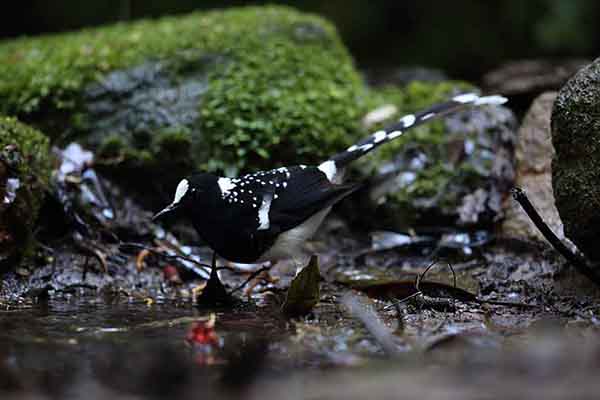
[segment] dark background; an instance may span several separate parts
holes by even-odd
[[[436,0],[400,0],[396,1],[340,0],[329,1],[315,0],[269,2],[255,1],[167,0],[24,0],[19,2],[9,1],[4,3],[0,26],[0,38],[69,30],[127,20],[233,6],[270,3],[288,4],[302,10],[323,15],[334,22],[362,70],[402,66],[427,66],[441,69],[452,77],[477,80],[487,71],[506,61],[527,58],[542,58],[558,61],[573,57],[594,58],[600,48],[600,2],[592,0],[501,0],[497,1],[469,0],[440,1]]]

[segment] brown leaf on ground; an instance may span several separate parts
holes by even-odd
[[[293,280],[288,291],[282,310],[284,314],[292,317],[305,315],[311,311],[318,302],[320,297],[320,275],[318,257],[313,255],[309,263]]]

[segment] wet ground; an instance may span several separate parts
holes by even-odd
[[[91,267],[86,285],[79,283],[68,290],[51,288],[33,300],[31,296],[3,300],[0,310],[0,390],[5,398],[105,398],[198,398],[227,397],[236,398],[389,398],[406,397],[447,398],[548,397],[593,397],[599,388],[596,377],[600,366],[597,293],[545,245],[495,238],[467,246],[404,246],[400,237],[375,235],[377,242],[331,232],[340,226],[331,220],[312,250],[321,254],[320,302],[306,317],[288,318],[280,310],[295,270],[292,265],[279,264],[252,282],[253,289],[235,292],[240,302],[226,308],[198,308],[191,293],[203,286],[202,278],[185,279],[183,283],[169,281],[163,270],[153,268],[149,258],[142,273],[134,270],[140,255],[132,254],[122,276],[140,275],[138,281],[162,280],[159,289],[151,291],[124,286],[114,291],[116,282],[133,284],[110,272],[112,283],[99,292],[91,287],[106,273]],[[246,280],[251,272],[237,268],[220,272],[228,291]],[[442,261],[424,276],[420,286],[425,295],[414,297],[414,279],[424,272],[433,256]],[[454,270],[460,292],[446,293],[441,289],[455,289],[448,261]],[[491,304],[485,300],[510,302],[508,306]],[[465,298],[465,293],[476,295],[477,299]]]
[[[150,222],[152,214],[121,193],[117,186],[101,179],[86,165],[89,156],[78,147],[71,147],[56,181],[55,204],[42,211],[43,219],[37,237],[41,244],[34,263],[4,274],[0,283],[0,399],[43,398],[134,399],[139,398],[273,398],[350,399],[412,397],[439,398],[597,398],[600,361],[600,291],[571,268],[547,243],[511,238],[491,231],[427,230],[403,233],[352,228],[334,215],[327,219],[315,240],[308,244],[307,254],[319,254],[318,271],[313,264],[298,301],[291,301],[290,287],[299,280],[295,264],[283,261],[262,272],[261,266],[217,263],[222,286],[207,283],[212,255],[207,247],[189,246],[198,242],[194,232],[182,225],[157,226]],[[218,307],[206,303],[206,293],[221,302]],[[290,310],[301,311],[302,316],[290,316]]]

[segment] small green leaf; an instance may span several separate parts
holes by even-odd
[[[291,317],[305,315],[311,311],[318,302],[320,297],[320,275],[318,257],[313,255],[310,260],[309,264],[305,267],[300,272],[293,280],[288,290],[286,298],[282,309],[283,313]]]

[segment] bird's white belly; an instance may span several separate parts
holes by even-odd
[[[300,255],[304,244],[308,240],[313,236],[331,209],[331,206],[318,212],[296,227],[280,234],[272,247],[267,252],[263,254],[257,262],[274,261],[284,259],[293,258]]]

